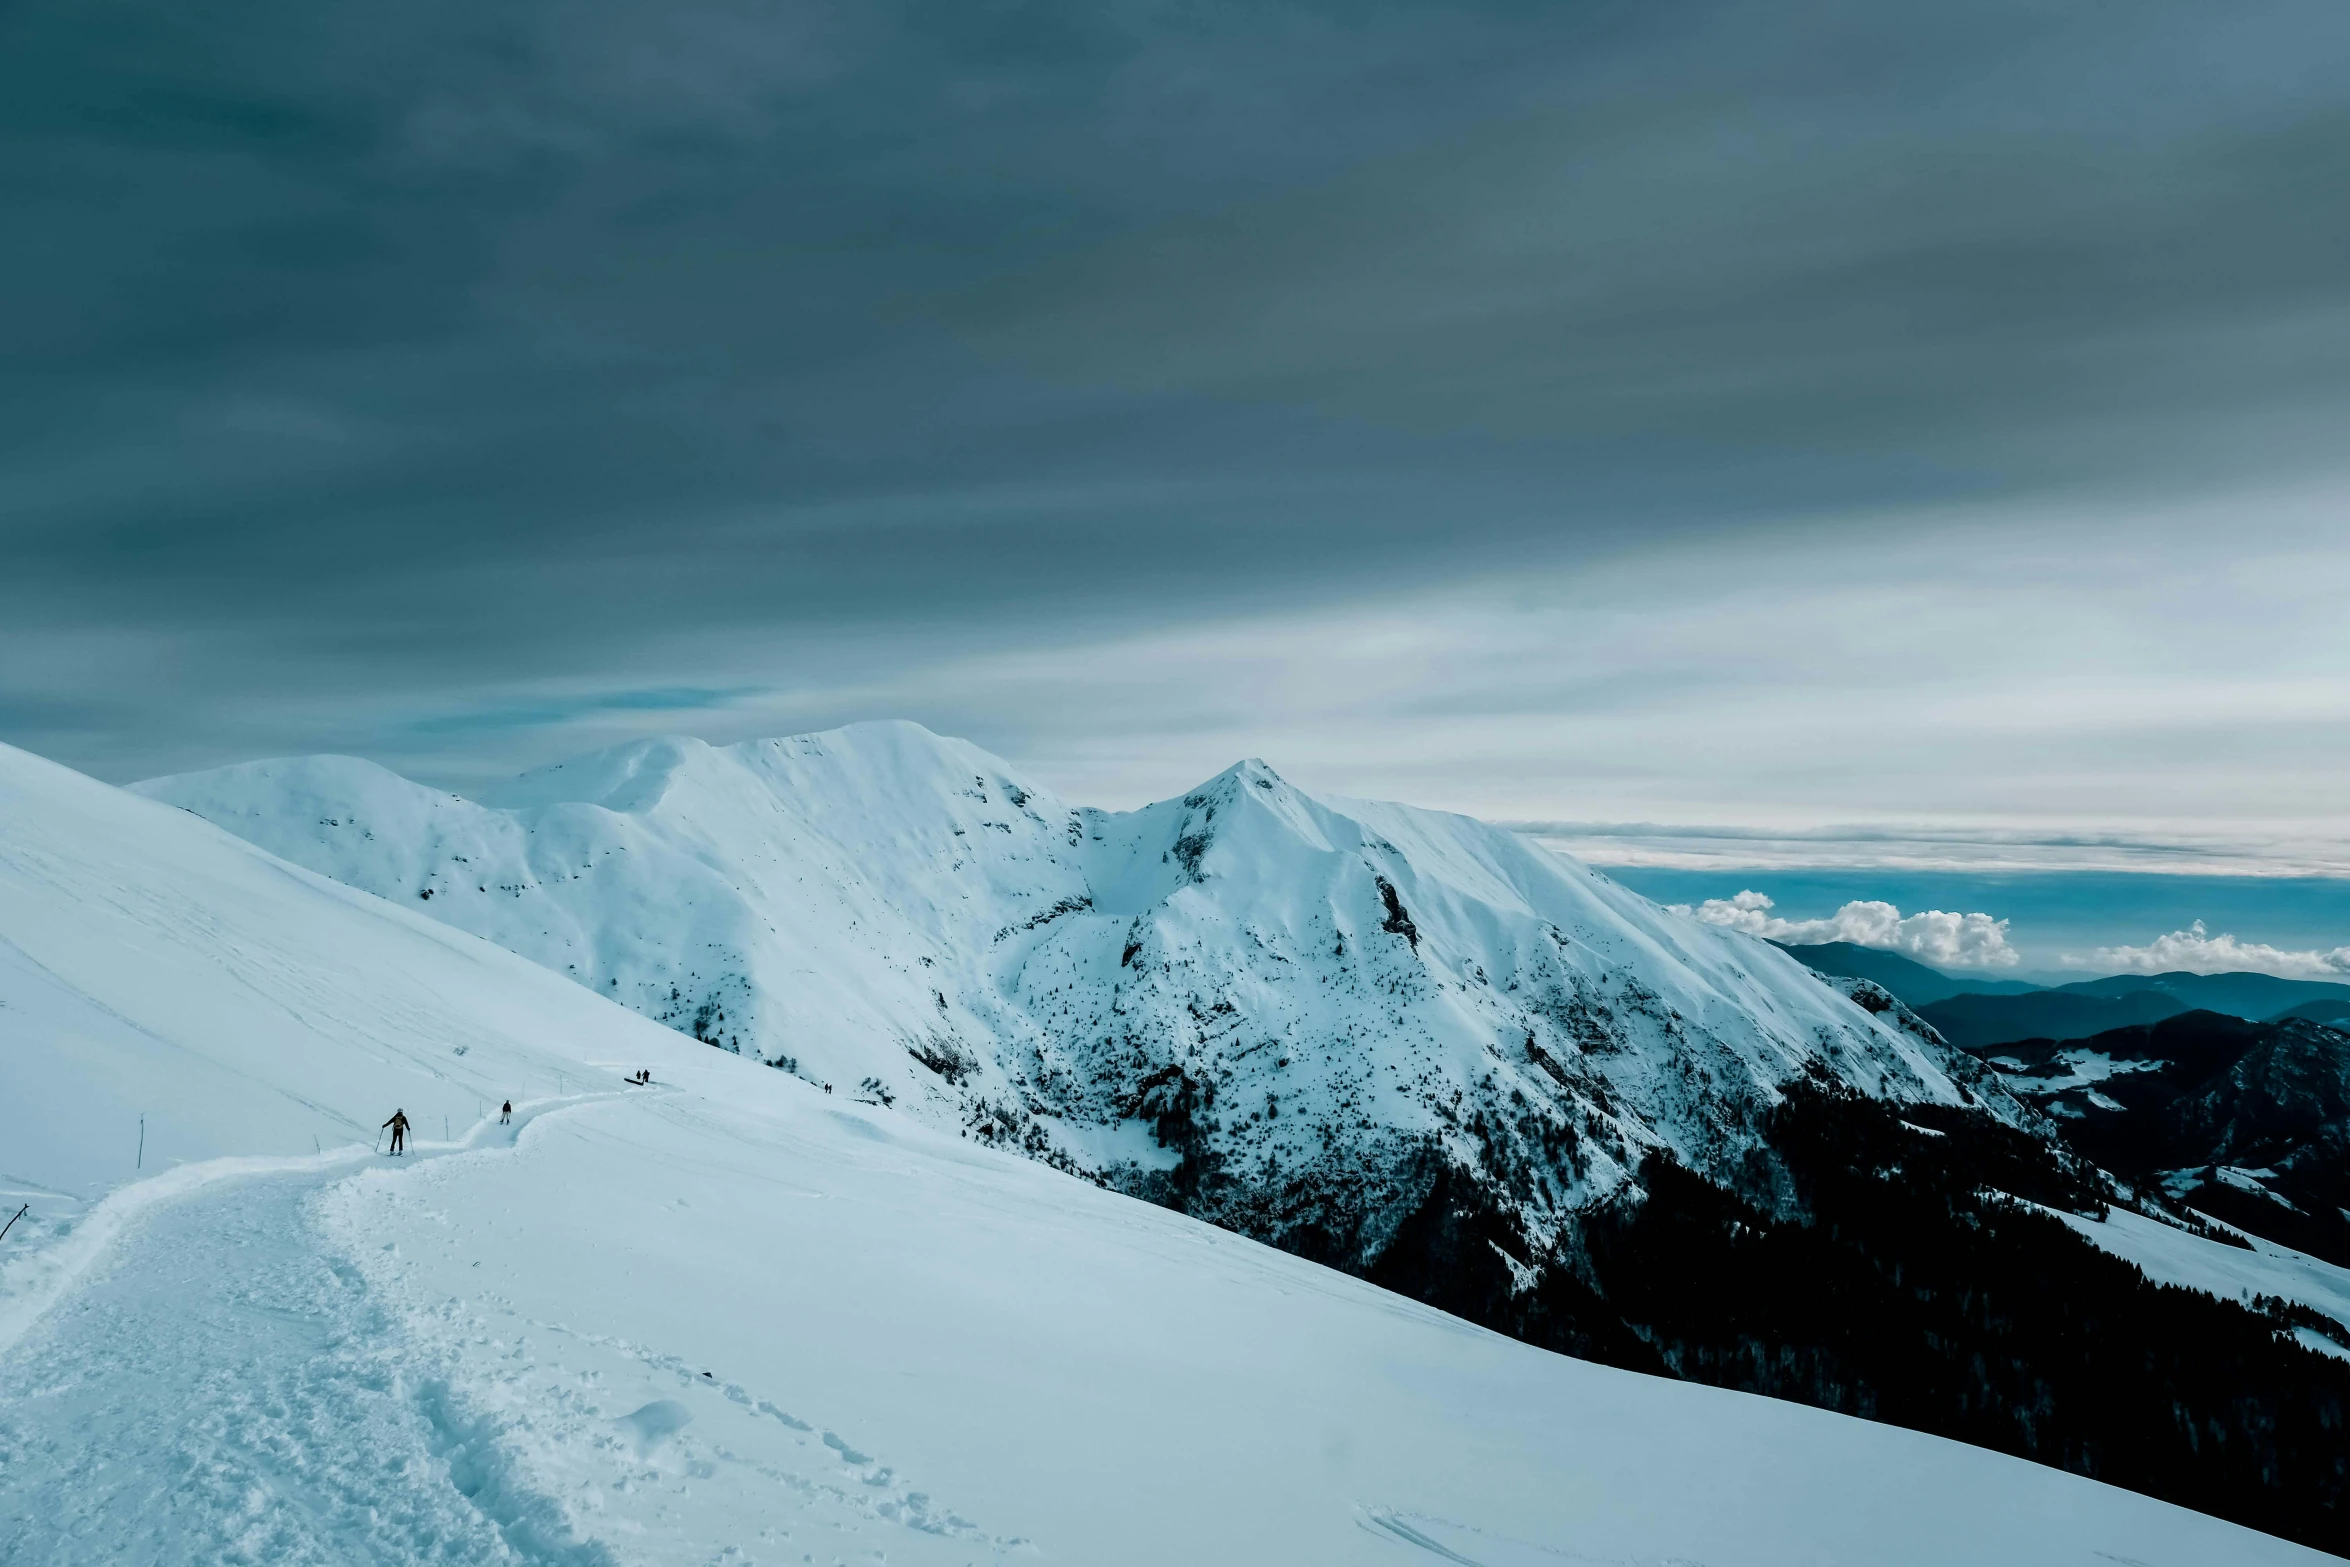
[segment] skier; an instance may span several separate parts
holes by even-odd
[[[409,1123],[403,1110],[396,1108],[393,1116],[383,1125],[392,1131],[390,1151],[392,1155],[402,1154]]]
[[[501,1119],[501,1124],[510,1124],[513,1108],[510,1099],[502,1104]]]

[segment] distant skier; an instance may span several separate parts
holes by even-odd
[[[510,1100],[502,1103],[501,1118],[501,1124],[510,1124],[513,1107]]]
[[[402,1109],[395,1109],[394,1115],[383,1125],[391,1130],[391,1140],[390,1153],[395,1156],[403,1153],[409,1123]]]

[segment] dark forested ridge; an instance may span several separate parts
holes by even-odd
[[[2339,1026],[2350,1021],[2350,999],[2320,999],[2301,1003],[2282,1012],[2273,1021],[2280,1022],[2298,1018]]]
[[[1881,986],[1913,1009],[1962,994],[2018,995],[2036,993],[2045,987],[2023,982],[1972,975],[1951,975],[1889,950],[1847,942],[1796,944],[1773,942],[1814,970],[1823,974],[1864,979]]]
[[[2276,1302],[2260,1311],[2148,1280],[2132,1266],[2094,1247],[2042,1207],[2096,1212],[2112,1193],[2095,1169],[1973,1111],[1889,1106],[1827,1085],[1803,1085],[1773,1114],[1768,1147],[1733,1184],[1717,1184],[1659,1157],[1641,1172],[1645,1195],[1590,1216],[1578,1236],[1517,1274],[1499,1253],[1526,1257],[1525,1238],[1466,1181],[1441,1181],[1366,1269],[1372,1280],[1534,1343],[1610,1364],[1815,1404],[2016,1454],[2336,1552],[2350,1554],[2350,1365],[2303,1346],[2294,1328],[2350,1338],[2327,1318]]]
[[[1963,1049],[1974,1050],[2029,1038],[2077,1039],[2122,1027],[2148,1023],[2189,1011],[2189,1004],[2165,992],[2148,989],[2113,995],[2050,991],[2022,995],[1962,994],[1935,1001],[1915,1009],[1950,1042]]]
[[[2350,985],[2327,981],[2293,980],[2255,972],[2123,974],[2047,987],[1971,974],[1949,974],[1890,951],[1846,943],[1784,945],[1783,949],[1821,974],[1864,978],[1880,985],[1924,1017],[1950,1042],[1968,1049],[2032,1039],[2076,1039],[2199,1010],[2255,1021],[2303,1017],[2326,1023],[2350,1019]]]
[[[2350,1267],[2350,1048],[2350,1032],[2300,1017],[2259,1024],[2205,1010],[2078,1040],[2032,1040],[1978,1048],[2018,1096],[2050,1113],[2072,1146],[2125,1181],[2284,1245]]]
[[[2173,972],[2150,975],[2117,975],[2069,983],[2051,992],[2114,996],[2150,991],[2175,997],[2185,1009],[2211,1011],[2250,1020],[2271,1020],[2305,1003],[2350,1003],[2350,984],[2326,980],[2289,979],[2258,972],[2240,971],[2216,973]]]

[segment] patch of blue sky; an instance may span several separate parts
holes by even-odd
[[[2199,875],[2081,871],[1917,871],[1882,868],[1705,868],[1607,866],[1607,875],[1659,902],[1694,904],[1752,889],[1773,899],[1773,914],[1791,921],[1826,917],[1851,900],[1886,900],[1908,915],[1929,909],[1990,914],[2010,921],[2009,940],[2022,955],[2022,966],[1998,977],[2075,980],[2091,970],[2066,966],[2067,957],[2089,963],[2098,948],[2141,944],[2201,919],[2210,930],[2291,950],[2327,950],[2350,943],[2350,878]]]

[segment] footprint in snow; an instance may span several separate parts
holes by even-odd
[[[677,1432],[690,1423],[693,1417],[685,1405],[674,1400],[663,1399],[650,1402],[614,1422],[631,1440],[640,1458],[649,1458]]]
[[[871,1457],[855,1450],[833,1432],[826,1431],[821,1434],[824,1445],[833,1449],[840,1454],[843,1460],[851,1465],[862,1466],[873,1462]]]

